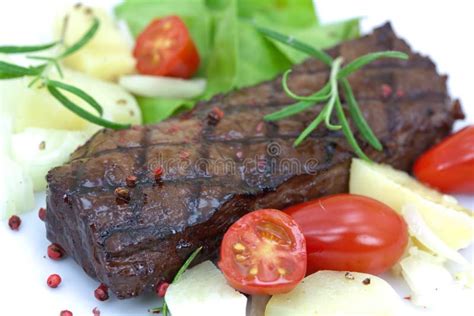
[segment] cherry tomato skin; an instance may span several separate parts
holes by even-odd
[[[305,240],[301,231],[293,219],[282,211],[266,209],[252,212],[244,216],[231,226],[224,236],[221,247],[219,266],[230,285],[241,292],[249,294],[264,294],[271,295],[289,292],[305,277],[307,262]]]
[[[450,136],[423,154],[416,162],[413,169],[414,174],[420,181],[429,185],[445,193],[455,193],[474,194],[474,126],[469,126]]]
[[[133,54],[137,61],[136,67],[139,73],[149,75],[177,77],[186,79],[192,77],[199,67],[200,59],[197,49],[192,39],[184,22],[178,16],[170,16],[153,20],[141,34],[137,37],[137,41],[134,49]]]
[[[378,274],[390,269],[401,257],[404,252],[408,242],[407,226],[402,217],[389,207],[382,203],[367,197],[348,194],[340,194],[325,197],[293,206],[285,210],[297,222],[306,237],[308,262],[308,273],[313,273],[320,270],[327,270],[350,271]]]

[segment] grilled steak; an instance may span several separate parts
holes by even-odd
[[[198,104],[193,112],[150,126],[139,126],[123,131],[102,130],[74,153],[68,163],[50,171],[47,177],[48,182],[46,227],[48,240],[59,244],[78,262],[89,275],[108,285],[120,299],[136,296],[163,280],[170,280],[193,250],[200,246],[205,247],[196,262],[215,257],[223,234],[232,223],[248,212],[260,208],[284,208],[292,204],[329,194],[347,192],[350,161],[354,155],[342,132],[319,128],[297,148],[292,147],[293,141],[322,108],[317,106],[299,115],[276,122],[263,122],[263,116],[293,102],[281,89],[281,76],[273,80],[216,97],[209,101]],[[451,102],[446,89],[446,77],[438,74],[432,61],[411,51],[404,41],[396,37],[388,24],[368,36],[342,44],[328,51],[333,56],[343,56],[346,62],[366,53],[383,50],[401,50],[411,55],[409,61],[381,60],[351,76],[350,80],[365,117],[384,146],[381,152],[373,150],[356,134],[365,152],[376,161],[387,163],[402,170],[408,170],[417,156],[450,132],[454,120],[463,115],[458,102]],[[317,60],[310,59],[294,67],[289,86],[299,94],[308,94],[322,87],[328,79],[328,68]]]

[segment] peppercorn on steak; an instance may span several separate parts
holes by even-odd
[[[195,263],[215,257],[223,234],[230,225],[246,213],[261,208],[281,208],[327,194],[347,192],[350,162],[354,154],[341,131],[331,131],[322,127],[317,129],[297,148],[292,143],[322,108],[316,106],[300,114],[275,122],[264,122],[263,117],[293,102],[282,89],[281,76],[273,80],[216,97],[197,105],[193,111],[151,126],[136,126],[128,130],[114,131],[106,129],[100,131],[74,153],[68,163],[50,171],[47,177],[48,185],[46,227],[49,240],[58,244],[83,267],[85,271],[105,284],[120,298],[136,296],[162,281],[171,279],[188,256],[200,245],[203,249]],[[390,59],[379,60],[348,78],[364,115],[383,145],[383,151],[377,151],[368,146],[354,129],[355,134],[364,151],[375,161],[387,163],[399,169],[408,170],[417,156],[450,132],[455,119],[463,116],[458,102],[452,102],[447,94],[446,77],[438,74],[432,60],[412,52],[404,40],[398,39],[388,24],[365,37],[344,43],[328,51],[333,57],[342,56],[346,63],[361,55],[374,51],[395,50],[406,52],[411,57],[406,61]],[[328,81],[329,68],[315,59],[309,59],[293,68],[289,87],[298,94],[304,95],[321,88]]]

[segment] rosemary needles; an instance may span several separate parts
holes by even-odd
[[[292,98],[299,101],[269,115],[265,116],[265,120],[274,121],[282,119],[302,112],[316,104],[326,102],[321,111],[307,127],[303,131],[295,141],[293,146],[297,146],[307,137],[323,122],[328,129],[333,130],[342,130],[348,142],[358,156],[365,160],[370,161],[370,159],[363,151],[357,142],[352,131],[342,105],[340,97],[339,86],[344,94],[347,104],[349,113],[357,128],[360,132],[364,140],[377,150],[382,150],[382,145],[375,135],[362,114],[347,77],[373,61],[384,58],[408,59],[408,55],[402,52],[396,51],[385,51],[372,53],[359,57],[342,68],[343,59],[339,57],[335,59],[323,51],[306,44],[288,36],[262,27],[256,26],[257,30],[266,36],[287,45],[308,55],[320,60],[331,68],[329,82],[320,90],[309,96],[299,96],[288,88],[288,76],[291,71],[290,69],[284,74],[282,83],[284,91]],[[338,124],[333,124],[331,121],[335,110],[338,121]]]
[[[26,55],[28,59],[44,62],[38,66],[25,67],[2,61],[0,61],[0,79],[12,79],[27,76],[32,78],[29,88],[38,83],[40,87],[45,87],[50,94],[65,107],[82,118],[94,124],[113,129],[119,129],[128,128],[129,125],[112,122],[102,118],[103,110],[100,104],[91,96],[84,91],[74,86],[58,81],[49,78],[49,74],[52,68],[56,69],[60,77],[64,77],[62,71],[60,64],[61,60],[71,55],[79,50],[83,47],[92,39],[99,29],[100,24],[98,19],[94,18],[92,25],[84,35],[75,43],[69,47],[65,47],[61,41],[54,42],[46,44],[31,46],[0,46],[0,53],[11,54],[17,54],[34,53],[47,50],[56,47],[60,47],[60,53],[52,57],[48,56]],[[97,113],[97,115],[85,110],[70,99],[62,92],[66,92],[77,96],[91,106]]]

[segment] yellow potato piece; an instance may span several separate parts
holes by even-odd
[[[471,211],[461,206],[453,197],[442,194],[421,184],[404,172],[396,170],[389,166],[373,163],[369,163],[359,159],[353,159],[352,162],[349,189],[350,193],[364,195],[380,201],[388,205],[398,212],[402,212],[402,207],[408,204],[415,206],[430,229],[443,241],[450,247],[457,250],[468,246],[472,241],[474,237],[474,222],[472,218]]]
[[[89,131],[93,132],[101,128],[81,118],[67,109],[53,97],[49,93],[44,87],[38,86],[27,88],[31,78],[25,78],[0,81],[0,94],[5,105],[14,110],[13,114],[14,119],[13,126],[14,132],[18,133],[30,127],[70,130]],[[113,122],[137,124],[141,124],[141,113],[135,98],[118,85],[113,83],[104,81],[64,68],[64,78],[60,78],[55,74],[50,75],[54,79],[78,87],[93,97],[103,108],[104,112],[103,117]],[[96,115],[99,115],[90,105],[70,93],[62,92],[78,105]],[[8,90],[8,94],[2,92]]]
[[[100,79],[110,81],[115,81],[122,75],[133,73],[135,68],[135,60],[132,55],[132,49],[125,36],[121,32],[111,17],[104,10],[96,8],[92,8],[84,6],[74,6],[58,19],[55,26],[55,30],[56,38],[60,38],[64,34],[64,41],[67,45],[71,45],[78,41],[88,30],[92,26],[93,18],[96,17],[100,20],[100,25],[98,30],[94,37],[80,50],[64,60],[64,64],[69,68],[80,71]],[[66,28],[63,27],[66,20]]]
[[[265,316],[286,316],[290,315],[307,316],[383,316],[399,315],[401,305],[401,301],[397,294],[385,280],[372,275],[362,273],[333,271],[321,271],[307,277],[294,289],[290,293],[272,296],[266,308]]]

